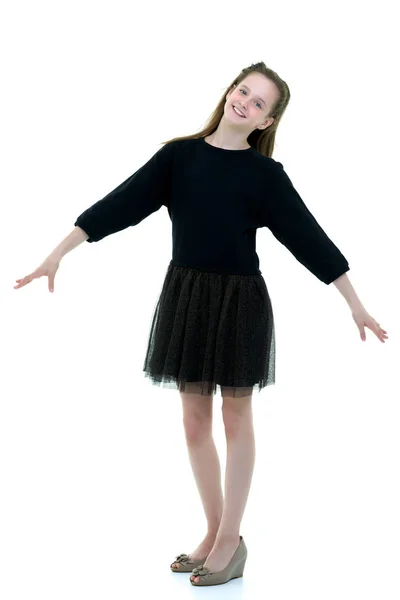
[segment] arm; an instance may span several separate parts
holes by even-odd
[[[344,273],[333,282],[336,287],[345,299],[347,302],[350,309],[358,308],[363,307],[361,302],[346,273]]]
[[[103,198],[85,210],[77,219],[74,224],[84,230],[88,235],[88,242],[97,242],[107,236],[139,223],[148,216],[159,209],[163,205],[168,205],[170,196],[173,158],[176,145],[172,142],[165,145],[152,156],[150,160]]]
[[[267,187],[270,191],[263,209],[263,224],[269,227],[275,237],[290,250],[295,257],[311,272],[322,281],[327,284],[334,283],[346,300],[351,310],[352,316],[359,330],[361,339],[366,340],[365,327],[371,329],[382,343],[386,340],[387,332],[381,328],[379,323],[366,311],[349,280],[346,273],[349,269],[348,261],[326,234],[306,206],[285,172],[280,162],[271,163],[267,181]]]
[[[80,244],[88,239],[88,235],[80,227],[76,226],[67,237],[62,240],[58,246],[52,251],[48,258],[54,258],[59,262],[63,257],[63,256],[76,247]]]
[[[293,255],[296,259],[321,281],[328,285],[338,278],[350,269],[347,259],[324,231],[305,204],[286,173],[281,163],[275,161],[268,164],[265,170],[265,182],[266,196],[263,200],[262,211],[262,225],[268,227],[276,239],[282,243]]]

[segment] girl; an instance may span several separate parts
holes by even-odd
[[[366,326],[384,343],[387,333],[365,310],[347,277],[348,261],[321,228],[300,197],[281,164],[272,158],[276,131],[290,99],[289,86],[261,61],[242,70],[223,95],[206,127],[198,134],[171,139],[144,165],[115,189],[80,215],[72,232],[34,272],[17,282],[18,289],[37,277],[48,275],[50,292],[54,290],[54,278],[62,256],[85,240],[91,243],[138,223],[164,205],[172,221],[173,252],[153,316],[143,370],[154,384],[178,389],[182,402],[184,427],[190,461],[204,508],[208,527],[205,538],[190,555],[180,553],[170,567],[174,571],[192,572],[190,580],[193,585],[217,585],[243,575],[247,551],[240,529],[253,473],[255,452],[252,412],[252,392],[275,383],[275,338],[273,313],[269,294],[260,270],[255,245],[256,229],[265,226],[310,272],[327,285],[333,282],[348,303],[363,341]],[[222,411],[227,441],[225,500],[222,495],[220,465],[212,433],[212,405],[214,393],[219,390],[223,399]]]

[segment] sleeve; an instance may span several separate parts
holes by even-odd
[[[95,203],[80,214],[74,224],[82,228],[89,237],[86,242],[97,242],[109,235],[138,224],[148,216],[159,209],[163,205],[168,206],[171,191],[172,167],[175,143],[171,142],[166,144],[153,155],[150,160],[103,198]]]
[[[267,199],[263,204],[262,215],[263,225],[270,229],[275,238],[285,246],[299,262],[321,281],[328,285],[350,269],[348,261],[318,223],[305,204],[286,173],[283,166],[280,162],[275,161],[268,173],[267,187],[269,191]]]

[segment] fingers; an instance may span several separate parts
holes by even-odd
[[[375,321],[377,329],[376,335],[377,335],[380,340],[384,343],[386,337],[387,340],[388,338],[387,331],[383,330],[380,326],[380,324],[376,321]]]
[[[380,331],[385,334],[387,333],[387,331],[382,329],[383,328],[381,328],[379,323],[375,321],[376,324]]]
[[[17,279],[17,284],[18,285],[14,286],[14,289],[22,287],[31,281],[33,277],[32,278],[32,274],[28,275],[21,279]]]
[[[378,338],[382,343],[385,343],[385,340],[389,338],[388,337],[387,332],[381,328],[379,324],[374,320],[373,321],[369,323],[365,323],[365,326],[369,328]],[[360,336],[363,342],[364,341],[366,340],[366,335],[365,330],[364,328],[360,328]]]
[[[382,343],[386,342],[385,341],[385,339],[389,339],[388,338],[387,332],[382,329],[379,325],[375,325],[377,326],[372,326],[371,329]]]
[[[32,273],[28,275],[21,279],[16,279],[17,285],[14,286],[14,289],[18,289],[24,286],[30,282],[35,278],[35,275]],[[49,286],[49,291],[52,292],[54,291],[54,275],[53,277],[49,277],[48,288]]]

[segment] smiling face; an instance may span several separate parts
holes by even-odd
[[[267,116],[279,94],[275,84],[260,73],[252,73],[247,76],[231,90],[227,93],[227,100],[224,109],[224,115],[231,125],[237,125],[244,128],[250,134],[255,128],[264,129],[273,123],[274,119]],[[234,111],[235,106],[245,117],[240,116]]]

